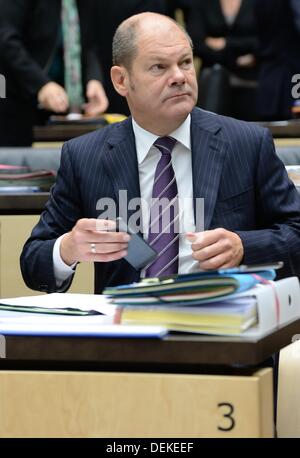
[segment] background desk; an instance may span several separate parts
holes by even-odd
[[[78,136],[89,133],[113,123],[122,121],[127,118],[125,115],[114,113],[107,113],[95,119],[91,118],[85,118],[85,120],[62,122],[51,123],[41,126],[35,126],[33,131],[34,141],[37,142],[42,142],[65,141]]]
[[[82,124],[78,123],[62,124],[39,126],[34,126],[34,142],[42,142],[65,141],[70,139],[93,131],[97,129],[105,127],[105,121],[102,123],[88,123]],[[268,122],[259,122],[257,123],[263,126],[269,128],[275,138],[300,138],[300,119],[293,120]],[[119,121],[126,118],[121,115],[111,115],[112,118],[109,122]]]
[[[34,194],[6,195],[0,195],[0,297],[12,297],[39,294],[26,287],[23,281],[19,265],[19,259],[24,243],[29,236],[34,226],[38,221],[40,215],[49,196],[49,193],[32,193]],[[77,268],[75,277],[70,292],[89,293],[93,293],[94,289],[94,272],[93,265],[89,263],[80,263]]]
[[[273,433],[273,405],[272,370],[268,368],[258,370],[257,366],[269,356],[291,342],[292,336],[300,330],[300,320],[258,341],[246,341],[237,338],[231,339],[212,337],[170,337],[160,340],[144,339],[72,338],[8,336],[6,340],[7,358],[0,360],[0,436],[5,437],[168,437],[271,437]]]
[[[258,124],[268,128],[271,132],[274,138],[299,138],[300,136],[300,119],[296,119],[294,120],[281,121],[267,122],[259,122]]]
[[[69,125],[60,125],[34,126],[34,142],[49,142],[66,141],[72,138],[92,132],[99,128],[103,128],[104,126],[92,124],[88,124],[80,125],[73,124]]]

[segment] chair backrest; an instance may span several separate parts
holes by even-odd
[[[206,68],[200,72],[199,79],[199,89],[198,106],[206,110],[223,115],[230,113],[230,94],[229,73],[225,68],[218,64],[217,64],[210,68]]]
[[[294,336],[295,342],[280,351],[279,367],[278,386],[277,420],[277,434],[279,438],[294,437],[300,438],[300,353],[300,340],[296,340],[298,336]]]
[[[41,170],[39,169],[52,170],[57,171],[59,167],[61,154],[61,148],[24,148],[2,147],[0,150],[0,164],[6,164],[11,165],[24,166],[28,167],[33,170]]]
[[[276,152],[279,157],[285,165],[300,165],[300,146],[294,145],[296,146],[276,146]]]

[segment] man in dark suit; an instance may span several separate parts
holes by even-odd
[[[113,219],[105,220],[105,208],[116,204],[116,215],[128,212],[128,220],[134,217],[148,241],[153,235],[152,202],[159,196],[167,196],[170,190],[174,191],[170,204],[179,203],[180,213],[176,213],[175,206],[167,225],[161,226],[157,233],[157,239],[165,235],[168,241],[150,267],[161,261],[163,273],[189,272],[195,270],[238,266],[241,262],[249,264],[282,260],[286,264],[282,275],[300,275],[300,198],[295,188],[288,178],[283,164],[276,156],[273,142],[269,131],[256,125],[212,114],[194,107],[197,99],[197,86],[190,40],[184,31],[171,19],[157,14],[147,13],[132,17],[120,25],[113,42],[114,65],[111,71],[112,80],[118,93],[126,98],[132,114],[126,121],[68,142],[64,145],[59,173],[45,210],[24,247],[21,259],[21,267],[25,282],[30,288],[49,292],[66,290],[70,285],[77,261],[95,262],[95,292],[100,293],[104,287],[138,280],[140,273],[134,270],[124,258],[127,251],[129,236],[123,232],[116,232]],[[174,224],[178,218],[185,223],[184,230],[175,231]],[[204,199],[204,222],[201,209],[200,199]],[[150,215],[146,206],[151,200]],[[162,213],[160,209],[157,217],[161,222]],[[149,274],[149,265],[142,274]],[[181,205],[186,198],[188,205]],[[161,163],[167,157],[169,162]]]
[[[259,82],[257,98],[257,110],[261,119],[266,121],[290,119],[292,116],[292,107],[295,101],[292,96],[292,90],[293,86],[292,77],[300,72],[300,49],[299,45],[300,37],[300,4],[298,0],[256,0],[256,12],[257,28],[259,39]]]
[[[37,103],[44,109],[58,113],[65,112],[69,105],[68,94],[63,86],[64,81],[54,81],[50,72],[54,58],[60,47],[61,27],[61,15],[63,0],[17,0],[12,2],[8,0],[0,0],[0,73],[5,76],[7,83],[7,98],[0,101],[0,146],[26,146],[32,144],[32,127],[34,123]],[[84,110],[92,115],[106,110],[108,104],[106,96],[101,83],[102,76],[96,48],[95,39],[96,26],[93,21],[94,15],[95,0],[76,0],[73,8],[77,7],[80,25],[82,78],[83,86],[83,96],[87,96],[88,103]]]

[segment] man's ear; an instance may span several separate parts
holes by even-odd
[[[128,73],[124,66],[113,66],[111,69],[111,79],[114,87],[117,92],[122,96],[126,97],[128,93],[128,88],[127,90],[128,82]]]

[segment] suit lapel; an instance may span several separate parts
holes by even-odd
[[[136,208],[129,210],[128,205],[131,199],[140,198],[140,191],[138,165],[134,134],[132,128],[131,117],[117,126],[108,139],[108,151],[103,160],[106,171],[111,180],[114,190],[115,196],[119,206],[119,214],[126,222],[132,214],[136,212]]]
[[[217,135],[221,128],[221,126],[213,114],[207,114],[201,110],[195,109],[192,113],[192,119],[191,130],[193,181],[194,208],[196,227],[196,231],[203,230],[203,223],[200,210],[202,206],[197,204],[197,199],[204,199],[204,230],[209,230],[213,215],[219,187],[225,155],[228,147],[228,143],[221,139]]]

